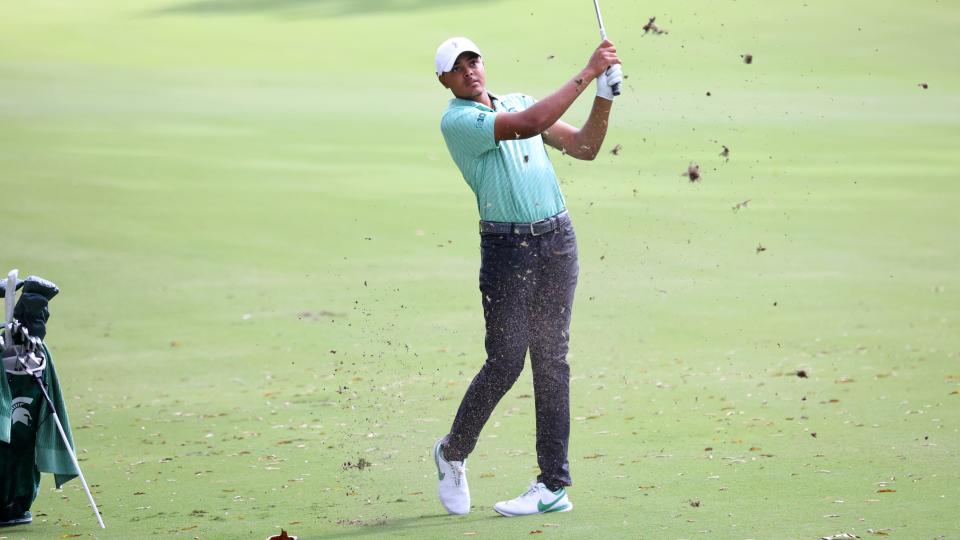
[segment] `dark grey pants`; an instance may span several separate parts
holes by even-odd
[[[567,458],[570,426],[569,401],[569,367],[567,359],[571,311],[579,268],[575,233],[568,215],[564,212],[558,215],[556,229],[543,234],[531,234],[529,226],[516,228],[504,233],[481,233],[481,255],[480,286],[486,326],[486,361],[468,388],[444,443],[444,455],[449,460],[464,460],[474,449],[482,429],[498,402],[512,386],[523,369],[526,354],[529,349],[533,374],[536,416],[536,446],[540,474],[537,480],[549,486],[572,485]]]

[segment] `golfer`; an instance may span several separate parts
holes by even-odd
[[[454,94],[441,120],[441,130],[452,158],[475,195],[480,217],[481,268],[479,281],[486,328],[485,343],[487,359],[465,393],[448,434],[435,444],[433,451],[438,472],[440,501],[450,514],[467,514],[471,508],[465,461],[475,447],[481,431],[498,402],[520,376],[529,349],[533,374],[536,417],[536,448],[540,473],[536,483],[515,499],[495,503],[494,510],[506,517],[572,510],[572,505],[564,487],[572,484],[568,463],[569,419],[569,367],[566,359],[572,306],[579,268],[575,234],[546,146],[578,159],[594,160],[605,138],[608,118],[614,96],[612,87],[623,81],[615,46],[605,39],[591,55],[585,67],[546,98],[539,101],[520,93],[497,95],[487,91],[484,60],[479,48],[471,40],[458,36],[444,41],[436,51],[435,66],[440,83]],[[579,129],[559,119],[596,78],[596,96],[587,122]]]

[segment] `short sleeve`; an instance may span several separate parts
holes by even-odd
[[[493,149],[497,148],[494,131],[495,112],[484,111],[474,107],[455,107],[447,111],[444,115],[441,122],[441,131],[449,148],[470,157],[475,157]]]

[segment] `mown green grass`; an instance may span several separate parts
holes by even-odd
[[[469,462],[474,511],[467,517],[447,517],[437,502],[429,447],[448,428],[460,397],[483,360],[475,205],[444,148],[437,126],[448,97],[430,74],[433,50],[448,35],[467,34],[485,48],[490,89],[543,96],[580,69],[598,38],[588,2],[279,1],[129,2],[106,0],[94,4],[45,1],[0,7],[0,188],[7,194],[0,265],[51,278],[64,290],[53,302],[49,333],[83,461],[109,529],[99,532],[76,481],[57,494],[45,478],[33,525],[0,531],[5,538],[100,537],[263,538],[284,528],[302,538],[399,537],[428,538],[551,536],[569,538],[814,538],[839,532],[896,538],[950,538],[956,534],[960,258],[955,237],[960,106],[956,9],[932,0],[901,7],[862,2],[603,3],[608,31],[620,48],[629,80],[616,104],[607,143],[624,149],[585,164],[553,156],[579,236],[582,270],[572,331],[572,514],[511,520],[494,516],[491,503],[518,494],[536,474],[529,373],[502,401]],[[642,37],[640,27],[654,14],[670,34]],[[679,175],[692,160],[702,165],[703,182],[692,185]],[[578,124],[587,113],[587,102],[576,104],[567,118]],[[717,156],[723,143],[732,149],[729,163]]]

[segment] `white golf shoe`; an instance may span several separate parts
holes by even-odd
[[[552,492],[542,483],[531,483],[530,488],[520,496],[512,500],[499,502],[494,505],[494,510],[501,515],[509,517],[556,512],[566,512],[572,510],[573,506],[568,497],[564,487],[556,492]]]
[[[439,479],[438,486],[438,494],[441,502],[446,510],[451,514],[467,514],[470,509],[470,495],[466,475],[466,461],[447,461],[442,454],[441,444],[442,439],[435,444],[433,451]]]

